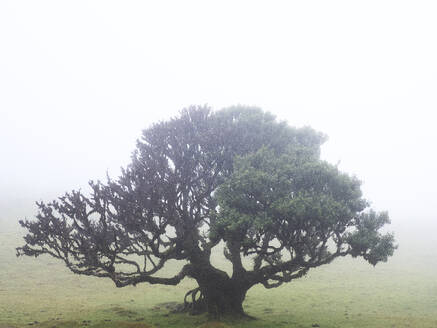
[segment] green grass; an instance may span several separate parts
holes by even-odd
[[[194,286],[194,281],[186,280],[177,287],[141,284],[136,287],[115,288],[110,280],[79,276],[71,273],[60,263],[48,257],[30,258],[15,258],[15,247],[22,244],[20,232],[0,232],[0,328],[11,327],[45,327],[49,328],[86,327],[130,327],[134,328],[161,327],[311,327],[316,324],[323,328],[346,327],[356,328],[367,327],[412,327],[437,327],[437,257],[433,247],[429,248],[423,243],[426,238],[418,239],[398,238],[401,247],[388,263],[378,264],[375,268],[360,260],[347,258],[339,260],[329,265],[315,269],[305,277],[278,288],[269,291],[258,285],[249,291],[244,305],[246,312],[258,320],[243,322],[207,323],[207,317],[168,313],[172,302],[181,302],[186,291]],[[217,263],[223,261],[217,257]]]

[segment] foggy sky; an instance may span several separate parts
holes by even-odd
[[[388,210],[394,223],[436,219],[437,157],[436,153],[437,67],[437,4],[433,1],[263,1],[158,1],[154,2],[74,1],[4,1],[0,2],[0,214],[16,201],[24,198],[24,203],[59,195],[68,190],[81,188],[86,190],[87,180],[119,175],[119,167],[126,165],[142,130],[154,122],[176,115],[184,106],[208,104],[216,109],[238,104],[258,106],[295,126],[309,125],[330,136],[322,151],[322,157],[361,179],[365,196],[377,210]]]

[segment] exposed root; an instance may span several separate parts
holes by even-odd
[[[199,287],[196,288],[187,292],[184,298],[184,309],[191,314],[194,315],[200,314],[206,312],[207,308],[206,301],[202,292]]]

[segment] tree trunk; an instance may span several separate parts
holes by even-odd
[[[209,316],[214,319],[225,317],[244,317],[246,316],[243,309],[243,303],[248,289],[244,282],[229,278],[228,276],[224,277],[215,276],[210,279],[200,281],[198,280],[200,290]]]
[[[198,303],[203,309],[207,311],[210,318],[215,319],[226,317],[246,317],[242,304],[245,298],[247,291],[251,286],[243,273],[233,277],[229,277],[227,273],[214,267],[208,261],[197,265],[193,265],[190,276],[197,281],[201,295],[199,295],[200,302]],[[192,298],[193,296],[193,310],[195,306],[194,301],[196,295],[193,289]]]
[[[211,318],[216,319],[228,316],[231,317],[241,317],[245,316],[242,304],[245,297],[246,291],[239,288],[232,288],[230,284],[226,286],[220,285],[215,285],[213,281],[205,285],[200,286],[201,291],[206,310]]]

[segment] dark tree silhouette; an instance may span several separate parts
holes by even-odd
[[[181,112],[179,116],[146,129],[133,154],[131,163],[116,180],[90,182],[90,196],[75,190],[50,203],[37,203],[39,212],[34,221],[19,221],[28,230],[24,246],[17,249],[17,255],[37,256],[47,254],[59,259],[74,273],[109,278],[119,287],[141,283],[176,285],[186,277],[194,279],[199,287],[187,293],[185,303],[193,312],[206,310],[213,317],[226,315],[243,316],[243,301],[248,290],[258,283],[269,289],[303,276],[312,268],[329,263],[339,256],[361,256],[373,265],[390,257],[395,249],[393,235],[382,235],[378,230],[389,221],[386,213],[378,214],[368,209],[368,203],[363,199],[358,180],[338,171],[336,167],[320,160],[320,147],[326,138],[310,128],[294,128],[276,120],[274,116],[259,109],[235,107],[215,112],[205,107],[192,107]],[[232,263],[232,275],[211,264],[211,250],[223,241],[225,258]],[[179,260],[183,265],[178,273],[170,277],[163,275],[162,270],[169,260]]]

